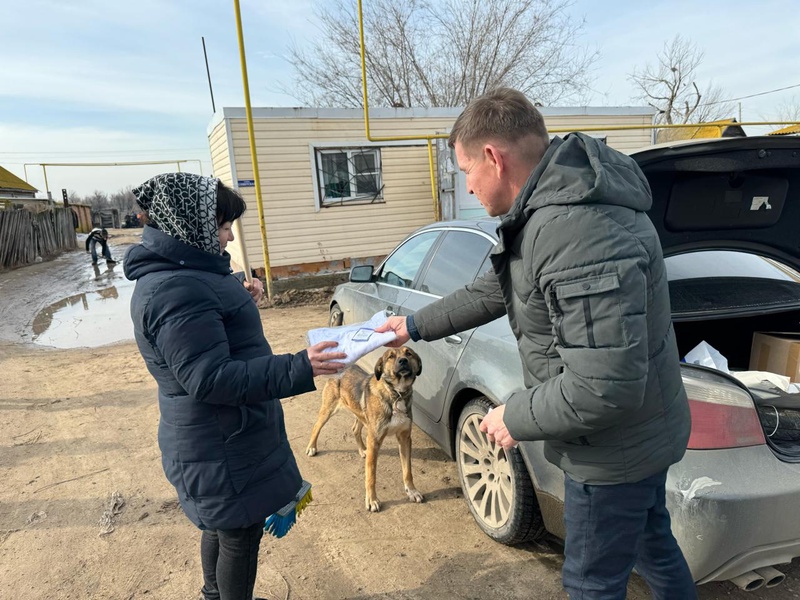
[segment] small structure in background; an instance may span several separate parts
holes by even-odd
[[[447,132],[464,108],[372,108],[370,113],[375,133],[382,136],[408,136],[414,139],[380,142],[366,141],[363,109],[340,108],[286,108],[266,107],[252,109],[258,156],[271,274],[274,281],[291,280],[296,287],[299,279],[314,276],[338,276],[358,264],[376,264],[410,232],[441,217],[448,219],[469,218],[486,213],[476,198],[468,193],[463,173],[458,172],[456,160],[446,143],[434,145],[434,180],[432,187],[427,141],[413,137]],[[265,269],[252,163],[246,127],[246,111],[239,107],[219,109],[207,128],[214,175],[241,192],[250,209],[241,218],[250,265],[261,275]],[[653,107],[542,107],[541,111],[549,129],[611,128],[590,133],[622,152],[653,144],[651,127],[656,111]],[[227,247],[234,261],[241,265],[242,253],[238,242]],[[619,130],[618,126],[644,127],[640,129]],[[435,203],[432,188],[436,188]]]
[[[767,135],[776,136],[800,135],[800,125],[794,124],[796,125],[791,125],[778,129],[767,134]]]
[[[658,143],[683,140],[702,139],[711,139],[733,137],[746,137],[746,133],[735,118],[707,122],[696,127],[687,127],[663,129],[658,131],[657,138]]]
[[[92,222],[94,227],[104,228],[108,229],[115,228],[120,228],[120,221],[119,210],[115,208],[102,208],[92,213]]]
[[[3,167],[0,167],[0,210],[12,208],[26,208],[35,212],[39,212],[47,209],[50,205],[49,201],[45,199],[37,199],[36,194],[38,190]]]
[[[74,226],[74,213],[67,208],[54,206],[51,200],[35,198],[38,190],[4,168],[0,167],[0,269],[14,268],[54,258],[64,250],[73,249],[77,246]]]
[[[91,208],[89,204],[70,202],[69,207],[73,213],[73,223],[77,232],[82,233],[90,233],[93,227]]]

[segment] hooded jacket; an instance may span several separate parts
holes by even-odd
[[[137,281],[130,305],[136,341],[148,369],[158,384],[160,416],[158,435],[165,475],[177,491],[182,508],[190,520],[201,529],[231,529],[247,527],[260,522],[292,500],[303,483],[287,438],[280,399],[315,389],[311,364],[305,351],[295,354],[274,355],[263,333],[259,312],[249,293],[230,272],[230,255],[207,252],[181,241],[149,225],[143,230],[142,243],[129,249],[124,264],[126,277]],[[214,219],[214,211],[209,209],[207,218]]]
[[[503,423],[516,440],[545,440],[545,456],[577,482],[595,484],[633,483],[663,470],[684,456],[690,431],[690,414],[679,368],[679,358],[671,317],[666,272],[658,234],[646,213],[652,202],[649,185],[634,160],[583,134],[570,134],[563,139],[555,138],[498,227],[499,242],[491,254],[493,270],[472,284],[416,312],[408,325],[412,336],[431,341],[466,330],[507,314],[518,343],[526,388],[507,397]]]
[[[102,245],[107,243],[107,239],[103,235],[104,230],[100,228],[93,228],[89,235],[87,237],[85,243],[85,248],[88,253],[90,249],[90,243],[93,241]]]

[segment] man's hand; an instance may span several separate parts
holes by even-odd
[[[243,285],[247,289],[253,299],[257,303],[263,296],[264,290],[264,286],[260,279],[255,278],[250,282],[246,280]]]
[[[312,346],[307,349],[307,353],[312,366],[313,376],[336,374],[347,366],[343,363],[331,361],[343,360],[347,357],[346,353],[336,352],[325,352],[325,349],[338,346],[338,343],[333,341],[325,341]]]
[[[483,419],[480,425],[480,430],[486,434],[490,442],[494,442],[498,445],[507,450],[515,446],[518,442],[511,437],[505,425],[503,420],[505,405],[502,405],[491,410]]]
[[[406,317],[397,316],[393,316],[388,318],[384,324],[375,329],[375,333],[382,333],[392,331],[396,333],[397,337],[394,341],[386,344],[387,347],[399,347],[406,343],[410,338],[406,325]]]

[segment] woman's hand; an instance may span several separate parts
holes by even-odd
[[[338,343],[333,341],[325,341],[312,346],[307,349],[307,353],[312,366],[313,376],[336,374],[347,366],[342,363],[333,361],[346,359],[346,353],[338,352],[325,352],[325,349],[338,346]]]
[[[264,286],[260,279],[256,278],[251,281],[245,281],[243,285],[249,292],[256,303],[262,298],[264,291]]]

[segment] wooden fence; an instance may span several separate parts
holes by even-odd
[[[67,249],[75,249],[77,245],[72,213],[69,208],[54,208],[38,213],[34,213],[28,210],[0,210],[0,268],[13,268],[33,263],[39,257],[44,260],[50,259]]]

